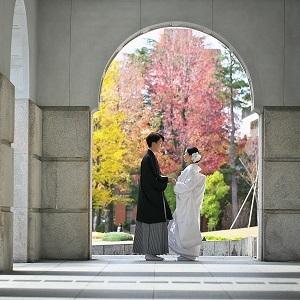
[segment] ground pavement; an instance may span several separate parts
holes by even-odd
[[[47,261],[36,263],[19,263],[14,265],[14,271],[10,273],[0,274],[0,299],[69,299],[200,299],[300,299],[300,263],[272,263],[260,262],[247,257],[202,257],[196,262],[177,262],[175,256],[165,256],[166,260],[162,262],[145,262],[142,256],[135,256],[96,256],[90,261]]]

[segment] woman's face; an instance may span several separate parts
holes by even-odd
[[[192,161],[192,157],[186,150],[183,157],[185,162],[187,163],[191,163]]]

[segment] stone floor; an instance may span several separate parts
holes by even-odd
[[[196,262],[175,262],[175,256],[166,256],[166,261],[157,263],[145,262],[142,256],[96,256],[90,261],[47,261],[36,263],[20,263],[14,265],[14,271],[8,274],[0,274],[0,299],[148,299],[296,299],[300,300],[300,263],[264,263],[245,257],[202,257]]]

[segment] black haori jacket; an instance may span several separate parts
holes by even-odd
[[[164,222],[172,219],[171,211],[167,202],[165,198],[164,191],[166,189],[168,182],[168,177],[161,176],[158,162],[154,154],[151,150],[148,150],[142,160],[141,165],[141,171],[139,191],[139,196],[137,208],[137,221],[150,224]]]

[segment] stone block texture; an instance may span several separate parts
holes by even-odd
[[[260,210],[261,224],[262,259],[268,261],[300,261],[300,242],[299,238],[300,226],[300,190],[299,186],[300,178],[300,109],[295,107],[287,108],[278,107],[270,108],[264,108],[263,129],[263,146],[262,169],[262,196],[263,202]]]
[[[42,243],[41,252],[42,258],[53,259],[89,259],[89,249],[88,245],[89,241],[89,225],[88,227],[89,219],[88,212],[77,213],[67,212],[65,213],[58,210],[48,212],[44,211],[42,215]]]
[[[90,154],[90,146],[89,142],[90,138],[90,114],[89,110],[76,110],[76,107],[70,110],[68,109],[57,110],[45,109],[43,111],[43,157],[49,157],[53,158],[57,157],[74,158],[74,157],[87,159]]]
[[[13,213],[9,212],[0,211],[0,272],[4,271],[8,271],[12,270],[13,262],[13,255],[12,257],[13,251]]]
[[[14,95],[14,86],[5,76],[0,73],[0,140],[5,141],[12,143],[14,139],[14,102],[15,104]]]
[[[40,226],[35,225],[40,221],[39,210],[41,206],[41,175],[42,135],[42,111],[37,105],[30,100],[26,99],[17,99],[15,105],[15,131],[14,154],[14,246],[14,260],[19,262],[34,261],[39,260],[40,238]]]
[[[13,187],[14,183],[13,174],[13,150],[11,146],[14,138],[14,87],[10,81],[5,76],[0,73],[0,272],[4,271],[8,271],[12,269],[13,238],[13,218],[12,214],[13,198]]]
[[[1,206],[9,208],[13,206],[13,181],[14,183],[13,176],[13,150],[10,145],[4,143],[0,143],[0,208]]]
[[[89,162],[85,161],[44,161],[42,169],[43,177],[44,178],[43,183],[42,201],[43,208],[66,209],[87,209],[89,202],[89,177],[86,176],[89,174]],[[52,193],[55,189],[56,193]]]
[[[91,125],[89,108],[84,107],[43,107],[42,129],[42,183],[41,222],[42,226],[41,243],[41,252],[42,258],[51,259],[89,259],[91,250],[90,213],[90,150],[91,136],[90,129]]]

